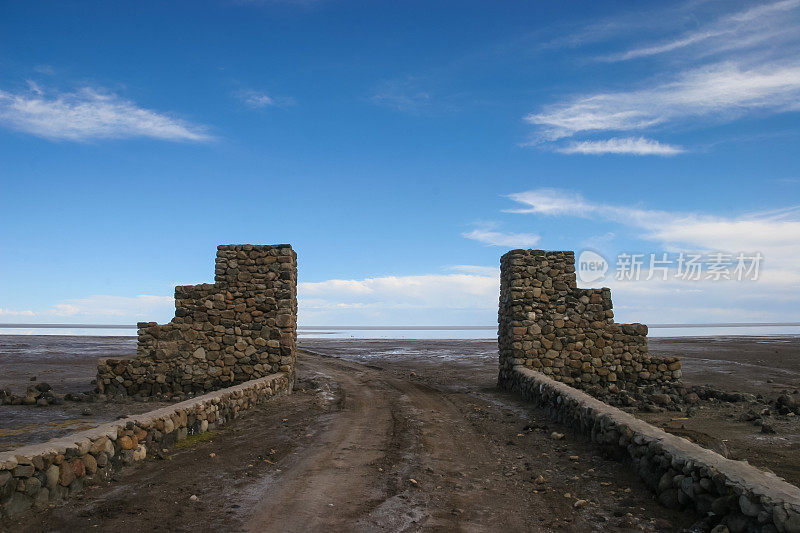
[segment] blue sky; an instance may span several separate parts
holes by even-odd
[[[613,287],[618,320],[652,322],[800,321],[795,303],[800,293],[800,0],[753,2],[373,2],[309,1],[142,2],[131,5],[103,2],[5,2],[0,10],[0,322],[130,323],[139,320],[170,320],[173,285],[212,281],[215,246],[221,243],[292,243],[300,258],[301,324],[490,324],[495,321],[499,256],[510,248],[594,249],[613,263],[619,253],[762,253],[764,258],[759,280],[600,280],[593,284]]]

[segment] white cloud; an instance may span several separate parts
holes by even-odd
[[[0,308],[0,316],[35,316],[36,314],[33,310],[16,310]]]
[[[524,118],[535,127],[533,139],[525,145],[533,146],[594,132],[643,132],[672,125],[696,127],[712,123],[726,123],[748,115],[764,115],[800,111],[800,63],[796,54],[800,43],[800,26],[796,22],[800,9],[800,0],[779,0],[760,4],[750,3],[734,11],[731,4],[685,2],[646,10],[627,10],[623,15],[591,25],[578,35],[561,42],[577,46],[591,42],[605,42],[603,49],[618,48],[622,42],[626,48],[596,59],[603,61],[627,61],[643,58],[653,59],[639,68],[649,68],[649,78],[625,82],[633,88],[590,91],[560,100],[551,105],[542,107]],[[618,153],[672,155],[685,151],[682,147],[638,142],[616,142],[588,140],[584,139],[555,148],[560,152],[570,154]]]
[[[242,98],[245,103],[252,107],[258,108],[275,105],[275,100],[267,94],[259,93],[250,93]]]
[[[113,94],[92,88],[85,88],[69,93],[56,93],[49,96],[33,82],[29,93],[13,93],[0,90],[0,124],[8,128],[52,140],[85,141],[95,139],[110,139],[142,137],[173,141],[207,141],[212,139],[204,127],[192,124],[183,120],[140,107],[130,101]]]
[[[51,311],[52,314],[58,316],[71,316],[80,313],[80,308],[74,305],[70,304],[56,304]]]
[[[297,102],[292,97],[274,96],[262,92],[251,90],[242,90],[234,93],[234,96],[247,106],[254,109],[260,109],[268,107],[284,107],[293,105]]]
[[[483,276],[494,276],[499,277],[500,272],[499,267],[493,266],[460,265],[454,265],[448,269],[469,274],[475,274]]]
[[[367,325],[404,324],[429,325],[454,324],[492,324],[496,315],[499,290],[499,277],[496,268],[493,272],[388,276],[359,279],[336,279],[319,282],[300,282],[297,287],[301,320],[307,324],[342,324],[351,323]]]
[[[371,97],[373,103],[386,106],[401,111],[414,112],[419,111],[430,104],[432,96],[430,91],[421,87],[421,79],[414,77],[383,81]]]
[[[593,131],[625,131],[638,130],[678,120],[709,116],[717,120],[728,120],[756,110],[771,113],[800,110],[800,63],[766,65],[745,70],[734,64],[726,63],[691,71],[680,75],[676,80],[647,88],[631,91],[597,93],[545,108],[542,112],[530,114],[524,120],[539,127],[539,137],[551,141]]]
[[[139,321],[169,321],[174,313],[174,298],[169,296],[141,295],[131,297],[107,295],[95,295],[87,297],[65,300],[42,310],[32,311],[14,311],[0,309],[0,316],[36,316],[38,322],[47,323],[60,323],[66,321],[78,321],[82,323],[109,323],[133,324]]]
[[[550,217],[566,216],[583,218],[593,226],[597,220],[614,223],[627,230],[632,229],[643,243],[630,242],[620,251],[644,254],[642,272],[647,273],[649,253],[672,252],[727,253],[736,254],[761,252],[763,259],[758,280],[732,281],[661,279],[659,275],[650,280],[627,281],[614,279],[617,252],[611,252],[610,245],[602,247],[611,266],[605,281],[592,283],[592,286],[606,285],[613,289],[617,320],[622,321],[640,321],[646,323],[779,322],[791,321],[798,315],[794,305],[800,296],[800,205],[772,211],[723,216],[699,212],[674,212],[629,205],[620,205],[589,201],[576,192],[553,189],[539,189],[512,194],[508,196],[522,206],[509,212]]]
[[[645,155],[672,156],[686,151],[678,146],[663,144],[655,140],[640,138],[613,138],[605,140],[573,142],[564,147],[557,149],[558,152],[566,154],[580,154],[593,155],[612,154]]]
[[[524,214],[563,215],[587,216],[597,209],[597,205],[588,203],[580,194],[570,191],[548,188],[539,189],[509,194],[509,198],[527,207],[505,210],[505,212]]]
[[[89,297],[69,300],[64,303],[54,306],[58,311],[66,314],[93,317],[119,317],[143,319],[148,319],[155,315],[161,315],[166,311],[174,311],[174,298],[169,296],[141,295],[130,297],[106,295],[95,295]]]
[[[800,270],[800,205],[764,213],[745,213],[737,217],[726,217],[701,213],[661,211],[630,206],[591,202],[575,192],[552,189],[539,189],[508,195],[512,199],[525,207],[506,211],[514,213],[553,216],[571,216],[603,219],[638,228],[642,239],[658,242],[669,250],[717,251],[734,253],[743,252],[761,252],[765,258],[765,266],[778,278],[787,281],[800,280],[800,276],[791,273]]]
[[[299,282],[298,292],[305,301],[328,300],[335,295],[337,304],[379,304],[391,307],[454,307],[458,308],[477,305],[481,307],[479,298],[483,297],[499,283],[499,279],[492,275],[464,274],[427,274],[407,276],[389,276],[359,279],[342,280],[336,279],[319,282]]]
[[[482,224],[477,228],[468,232],[462,233],[463,237],[483,243],[490,246],[517,248],[524,248],[536,245],[540,240],[540,236],[535,234],[527,233],[507,233],[494,230],[495,224],[489,224]]]
[[[705,55],[739,49],[756,47],[767,43],[774,48],[781,38],[796,38],[800,32],[800,28],[794,20],[795,16],[791,12],[800,8],[800,0],[783,0],[776,2],[759,5],[726,15],[673,38],[662,41],[658,43],[635,47],[620,53],[613,54],[600,59],[608,61],[622,61],[664,54],[694,48],[696,54]]]

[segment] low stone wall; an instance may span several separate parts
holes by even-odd
[[[275,245],[222,245],[218,247],[215,265],[215,283],[175,287],[175,316],[169,324],[139,323],[137,354],[136,359],[101,359],[97,370],[97,386],[100,393],[149,396],[156,395],[182,395],[213,390],[280,372],[293,376],[296,354],[297,299],[297,255],[288,244]]]
[[[656,356],[648,353],[647,338],[648,327],[643,324],[615,324],[610,288],[586,289],[577,288],[574,253],[570,251],[513,250],[502,256],[498,338],[500,359],[499,384],[511,378],[511,369],[517,365],[523,365],[581,389],[626,387],[677,382],[681,377],[681,363],[679,359]]]
[[[0,515],[11,518],[33,507],[42,508],[82,490],[85,484],[108,477],[113,469],[129,465],[146,458],[149,450],[167,447],[191,435],[200,434],[229,422],[240,412],[262,403],[276,395],[291,391],[292,383],[287,373],[277,373],[153,411],[133,416],[40,444],[30,445],[0,453]]]
[[[724,523],[731,533],[760,532],[800,533],[800,489],[771,473],[762,471],[744,462],[731,460],[679,437],[669,434],[565,384],[522,366],[512,368],[504,385],[538,404],[554,419],[573,428],[633,467],[644,481],[658,496],[658,500],[667,507],[690,507],[703,516],[713,513],[712,522]]]

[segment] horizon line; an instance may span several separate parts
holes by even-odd
[[[483,330],[495,330],[498,326],[354,326],[348,326],[298,326],[297,330],[360,330],[364,331],[375,330],[399,331],[404,330],[441,330],[460,331]],[[683,324],[674,323],[650,324],[646,327],[653,329],[705,328],[758,327],[800,327],[800,322],[743,322],[741,323],[705,323]],[[22,329],[26,328],[39,329],[138,329],[138,325],[124,324],[82,324],[48,323],[43,324],[9,323],[0,323],[0,329]]]

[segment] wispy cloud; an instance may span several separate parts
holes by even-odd
[[[204,127],[161,113],[140,107],[131,101],[97,88],[84,88],[74,92],[62,92],[48,93],[31,81],[30,92],[14,93],[0,90],[0,124],[8,128],[52,140],[86,141],[96,139],[114,139],[142,137],[173,141],[204,142],[212,139]]]
[[[270,107],[284,107],[296,104],[295,99],[290,97],[269,95],[263,92],[251,90],[241,90],[235,92],[234,96],[248,107],[255,109],[260,109]]]
[[[462,233],[463,237],[483,243],[489,246],[508,247],[513,248],[520,247],[522,248],[534,246],[540,241],[540,236],[535,234],[527,233],[508,233],[496,231],[493,224],[482,224],[477,228],[468,232]]]
[[[488,266],[466,265],[454,265],[448,269],[468,274],[475,274],[485,276],[499,276],[500,272],[498,266]]]
[[[376,104],[386,106],[401,111],[407,111],[414,112],[419,111],[430,104],[432,96],[429,90],[423,89],[419,78],[413,77],[409,77],[400,79],[383,81],[371,97],[372,102]]]
[[[617,18],[594,23],[568,39],[561,39],[561,45],[577,47],[590,42],[620,50],[591,60],[615,62],[649,58],[647,78],[628,82],[625,90],[597,90],[566,98],[538,109],[523,118],[535,127],[533,140],[526,145],[546,148],[560,140],[600,132],[646,132],[671,126],[697,128],[705,125],[731,122],[745,116],[777,114],[800,111],[800,64],[796,52],[800,44],[800,26],[796,22],[800,9],[800,0],[780,0],[731,9],[731,4],[685,2],[646,12],[627,12]],[[554,146],[556,151],[567,154],[629,153],[633,154],[674,155],[686,150],[678,146],[666,147],[641,143],[598,141],[584,138],[570,144]]]
[[[800,8],[800,0],[783,0],[749,7],[746,9],[722,16],[691,31],[686,32],[676,37],[652,44],[636,47],[600,58],[606,61],[622,61],[664,54],[689,48],[694,48],[696,54],[704,56],[722,52],[758,47],[768,42],[773,46],[781,39],[796,39],[800,32],[800,28],[793,18],[797,15],[792,13]]]
[[[591,201],[577,192],[554,189],[537,189],[508,195],[521,206],[507,212],[536,215],[543,217],[577,217],[586,219],[587,231],[592,231],[598,222],[617,224],[621,233],[634,233],[644,249],[637,249],[629,243],[623,251],[630,253],[675,252],[747,254],[761,253],[764,259],[758,281],[720,282],[711,280],[689,281],[680,279],[627,281],[613,280],[613,271],[603,283],[613,288],[619,318],[653,322],[768,321],[797,315],[792,305],[800,296],[800,206],[765,212],[753,212],[724,216],[709,213],[671,211],[638,206]],[[610,241],[600,245],[596,242],[583,243],[610,253]],[[653,242],[660,249],[652,250]],[[613,262],[613,255],[605,258]]]
[[[7,317],[34,317],[40,323],[55,323],[77,321],[84,323],[110,323],[133,324],[138,321],[151,320],[165,321],[171,318],[174,308],[174,298],[167,296],[148,295],[126,296],[104,295],[94,295],[86,297],[66,300],[51,305],[45,308],[33,310],[24,310],[0,309],[0,318]]]
[[[770,263],[787,274],[800,268],[800,205],[770,212],[746,213],[733,217],[690,212],[675,212],[630,206],[591,202],[578,193],[554,189],[538,189],[511,194],[509,197],[524,207],[507,210],[512,213],[554,216],[570,216],[601,219],[616,222],[640,230],[640,237],[647,240],[659,242],[668,249],[697,250],[712,250],[724,252],[762,252]]]
[[[745,71],[734,64],[718,65],[710,69],[698,69],[684,74],[674,81],[634,91],[608,92],[585,96],[546,108],[541,112],[528,115],[524,120],[539,127],[539,134],[543,139],[552,141],[582,133],[597,131],[624,131],[639,130],[677,120],[710,116],[719,121],[733,119],[751,111],[773,112],[800,111],[800,63],[785,65],[767,65]]]
[[[37,314],[31,310],[17,310],[0,308],[0,317],[7,317],[14,316],[12,317],[23,316],[34,316]]]
[[[685,152],[682,147],[667,144],[663,144],[658,141],[641,137],[637,138],[613,138],[605,140],[572,142],[565,146],[557,149],[558,152],[566,154],[579,154],[596,155],[609,154],[642,155],[670,156]]]

